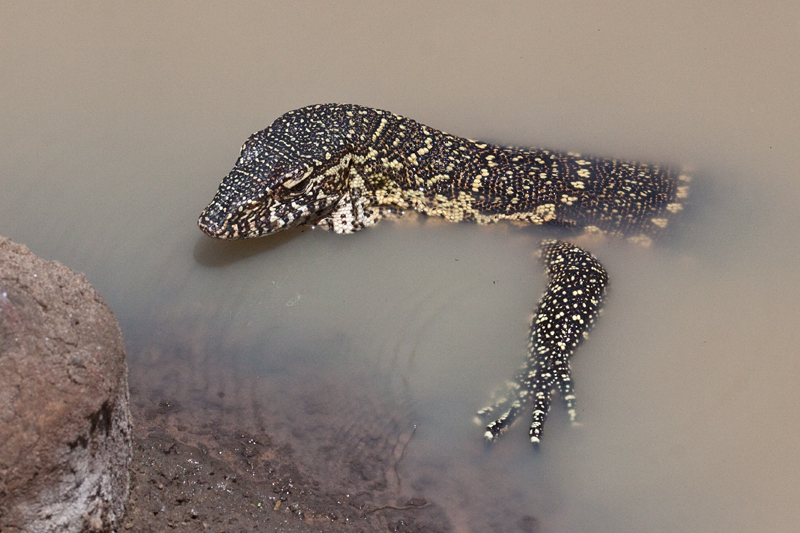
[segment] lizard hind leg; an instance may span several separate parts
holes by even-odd
[[[576,422],[575,398],[569,360],[577,347],[586,336],[600,310],[609,278],[599,261],[587,252],[567,242],[547,240],[541,243],[542,258],[550,280],[532,320],[529,348],[529,364],[540,366],[540,379],[532,384],[534,403],[530,436],[533,443],[540,442],[544,421],[549,407],[551,390],[556,387],[562,395],[572,423]]]
[[[533,404],[532,420],[529,432],[532,443],[539,444],[554,388],[561,393],[572,423],[576,423],[575,397],[569,362],[569,358],[586,335],[600,311],[608,279],[602,265],[589,253],[567,242],[546,239],[541,246],[542,258],[549,277],[549,283],[532,318],[526,363],[509,385],[508,395],[478,412],[479,416],[488,417],[499,412],[504,413],[486,427],[485,438],[490,441],[496,440],[515,420],[524,404],[532,400]]]

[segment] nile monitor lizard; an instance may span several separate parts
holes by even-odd
[[[409,208],[453,221],[495,222],[506,219],[516,223],[551,224],[580,228],[590,232],[618,235],[646,244],[666,227],[669,217],[682,209],[681,200],[687,196],[689,178],[656,166],[533,149],[506,148],[449,135],[392,113],[354,105],[325,104],[306,107],[284,114],[268,128],[252,135],[242,146],[239,159],[199,219],[200,228],[213,238],[236,239],[267,235],[302,224],[311,224],[342,233],[352,233]],[[575,408],[568,359],[588,331],[600,309],[608,276],[594,256],[569,243],[549,240],[542,243],[541,251],[550,281],[532,319],[527,361],[509,385],[509,394],[477,414],[483,417],[499,416],[486,427],[485,437],[491,442],[510,426],[526,402],[533,401],[534,409],[530,433],[531,441],[538,444],[553,388],[559,388],[574,422]]]

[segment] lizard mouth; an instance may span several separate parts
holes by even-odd
[[[265,236],[303,224],[315,223],[329,214],[334,208],[330,201],[318,200],[306,204],[286,203],[266,195],[256,202],[252,202],[237,209],[226,209],[217,202],[213,202],[203,211],[198,220],[198,226],[207,235],[213,238],[231,240]]]
[[[264,202],[248,202],[235,207],[236,203],[225,198],[215,198],[205,209],[198,219],[198,227],[208,236],[219,239],[238,239],[256,236],[256,231],[263,226],[263,222],[259,225],[259,219],[263,219],[262,213],[266,211]]]

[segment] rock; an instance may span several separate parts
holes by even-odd
[[[0,237],[0,531],[71,532],[114,529],[120,526],[129,494],[131,450],[131,428],[125,355],[119,324],[108,307],[83,276],[56,262],[46,262],[33,255],[27,248]]]

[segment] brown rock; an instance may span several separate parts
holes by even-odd
[[[0,237],[0,531],[70,532],[113,529],[119,526],[129,494],[129,467],[131,455],[131,431],[125,354],[119,324],[108,307],[83,276],[56,262],[46,262],[33,255],[27,248]]]

